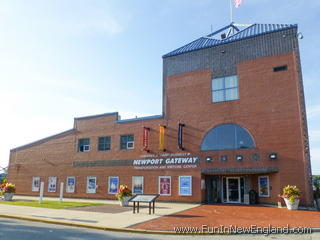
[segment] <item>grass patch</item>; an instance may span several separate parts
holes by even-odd
[[[40,203],[36,200],[16,200],[12,201],[0,201],[0,204],[14,205],[19,206],[38,207],[43,208],[60,209],[64,209],[76,207],[92,206],[99,205],[105,205],[102,203],[98,203],[78,202],[65,202],[53,201],[47,200],[42,202],[42,204],[38,204]]]

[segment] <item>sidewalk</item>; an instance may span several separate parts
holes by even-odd
[[[110,229],[114,228],[117,229],[128,228],[133,225],[135,225],[164,216],[174,214],[200,205],[198,204],[170,203],[155,202],[155,214],[148,215],[148,208],[143,206],[148,204],[141,204],[140,213],[132,214],[132,207],[125,207],[123,210],[110,213],[104,212],[96,212],[81,211],[81,207],[76,210],[62,209],[54,209],[31,207],[7,205],[8,204],[0,204],[0,216],[4,217],[9,216],[22,219],[38,220],[43,222],[62,223],[72,225],[86,225],[86,227],[91,227],[105,229]],[[65,202],[69,201],[76,202],[87,202],[104,203],[112,208],[119,209],[119,205],[118,201],[106,200],[78,199],[63,198]],[[38,197],[22,196],[14,196],[14,200],[22,199],[27,200],[38,200]],[[60,200],[57,198],[51,198],[45,197],[44,200]]]

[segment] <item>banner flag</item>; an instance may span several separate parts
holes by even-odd
[[[178,145],[179,149],[184,150],[183,143],[183,129],[185,126],[185,124],[179,123],[178,138]]]
[[[149,141],[149,130],[151,129],[144,127],[143,128],[143,149],[144,151],[148,151]]]
[[[241,3],[242,5],[242,0],[235,0],[235,6],[236,8],[240,7]]]
[[[165,137],[165,126],[161,125],[159,127],[159,150],[164,151],[166,151],[165,146],[164,135]]]

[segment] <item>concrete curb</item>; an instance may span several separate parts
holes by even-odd
[[[172,231],[149,230],[139,229],[126,228],[106,227],[87,224],[85,224],[68,222],[64,222],[55,220],[48,220],[36,218],[24,217],[0,214],[0,218],[5,218],[22,220],[27,221],[39,222],[43,223],[60,225],[91,229],[107,231],[122,232],[133,233],[148,234],[169,235],[242,235],[240,234],[235,234],[226,232],[224,233],[214,233],[216,234],[208,233],[180,233]],[[320,228],[310,228],[312,229],[312,233],[318,233],[320,232]],[[277,234],[269,234],[272,235],[279,235]],[[261,234],[256,234],[259,235]]]
[[[76,227],[93,229],[100,230],[108,231],[129,232],[134,233],[155,234],[164,234],[168,235],[168,234],[172,235],[176,235],[177,233],[173,231],[168,231],[148,230],[127,228],[125,228],[107,227],[94,225],[77,223],[68,222],[64,222],[55,220],[48,220],[36,218],[24,217],[10,215],[6,215],[0,214],[1,219],[2,218],[6,218],[22,220],[28,221],[39,222],[50,224],[54,224],[61,225]]]

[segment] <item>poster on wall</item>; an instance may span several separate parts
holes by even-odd
[[[179,176],[179,195],[184,196],[191,196],[192,194],[192,176]]]
[[[33,177],[32,180],[32,191],[34,192],[38,192],[40,189],[40,177]]]
[[[108,189],[108,193],[111,194],[116,194],[118,192],[119,182],[119,177],[115,176],[110,176],[109,178]]]
[[[171,195],[171,177],[169,176],[160,176],[159,179],[159,193],[160,195],[169,196]]]
[[[57,178],[58,177],[49,177],[48,180],[48,192],[56,192]]]
[[[143,176],[133,176],[132,179],[132,186],[133,184],[132,189],[134,194],[143,194],[143,183],[144,181]]]
[[[96,182],[96,177],[87,177],[87,193],[96,193],[96,187],[97,189]]]
[[[262,197],[269,197],[269,177],[267,176],[262,176],[264,177],[259,177],[259,196]]]
[[[67,181],[66,190],[67,193],[74,193],[75,191],[75,177],[67,177]]]

